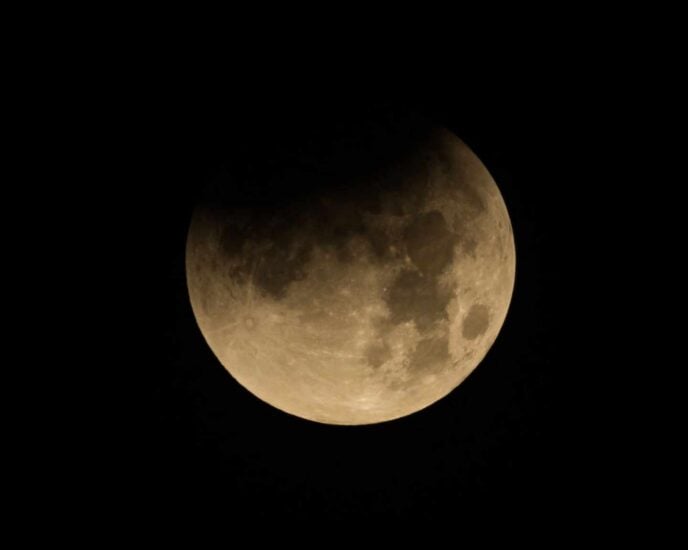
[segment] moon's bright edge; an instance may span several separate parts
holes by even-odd
[[[362,176],[349,187],[339,187],[258,212],[250,206],[220,207],[200,203],[193,214],[187,240],[186,269],[191,306],[203,335],[220,362],[240,384],[264,401],[288,413],[318,422],[351,425],[376,423],[402,417],[429,406],[457,387],[479,364],[496,339],[507,314],[515,279],[515,246],[507,208],[495,182],[481,161],[463,142],[447,130],[436,130],[421,148],[381,170]]]

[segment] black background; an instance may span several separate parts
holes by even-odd
[[[489,81],[472,74],[412,89],[404,79],[373,86],[370,79],[326,80],[285,72],[254,79],[240,72],[217,78],[168,71],[163,75],[147,75],[140,89],[128,89],[115,111],[126,128],[116,152],[136,160],[136,171],[122,174],[111,192],[111,201],[127,205],[117,222],[116,245],[123,260],[109,268],[117,272],[115,294],[123,298],[126,343],[116,362],[123,393],[114,408],[115,424],[107,452],[118,457],[117,479],[131,496],[129,508],[174,512],[231,511],[234,518],[452,518],[461,508],[482,504],[518,509],[554,507],[569,500],[582,476],[580,458],[588,453],[568,412],[573,389],[574,350],[564,343],[579,315],[570,283],[575,277],[571,251],[580,234],[569,225],[576,202],[573,182],[582,153],[578,144],[582,130],[581,105],[571,98],[570,83],[517,70],[496,72]],[[508,317],[494,346],[474,373],[452,393],[429,408],[402,419],[373,426],[342,427],[317,424],[285,414],[258,400],[231,378],[206,345],[191,311],[184,273],[184,245],[191,212],[203,186],[226,166],[260,166],[301,140],[318,138],[345,123],[354,129],[358,119],[384,112],[393,117],[411,111],[420,113],[455,132],[475,151],[496,179],[507,205],[514,229],[517,255],[516,286]]]

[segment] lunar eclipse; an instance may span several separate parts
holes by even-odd
[[[434,403],[457,387],[480,363],[496,339],[508,311],[515,279],[515,248],[509,216],[498,187],[485,166],[464,142],[444,128],[416,123],[404,129],[402,138],[388,131],[367,140],[303,156],[270,177],[299,181],[298,192],[271,201],[270,185],[255,186],[249,176],[243,187],[231,181],[231,174],[210,184],[194,211],[188,234],[186,253],[187,284],[194,315],[208,345],[225,368],[244,387],[264,401],[288,413],[321,423],[354,425],[377,423],[409,415]]]

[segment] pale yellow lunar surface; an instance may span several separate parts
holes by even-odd
[[[257,397],[286,412],[318,422],[351,425],[375,423],[405,416],[432,404],[453,390],[476,368],[494,342],[505,318],[513,290],[515,271],[515,250],[509,215],[495,182],[476,155],[459,139],[447,130],[435,130],[416,151],[347,185],[303,196],[279,207],[217,207],[201,203],[194,212],[188,236],[186,258],[188,289],[196,320],[210,348],[233,377]]]

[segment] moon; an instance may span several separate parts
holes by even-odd
[[[399,418],[423,409],[450,393],[477,367],[495,341],[505,319],[513,291],[515,274],[515,247],[509,215],[501,193],[485,166],[463,141],[444,128],[430,127],[388,144],[381,140],[339,147],[345,153],[315,150],[270,173],[249,172],[215,181],[193,212],[187,239],[186,274],[191,305],[202,334],[219,361],[241,385],[263,401],[287,413],[321,423],[345,425],[372,424]],[[290,192],[288,182],[307,182]]]

